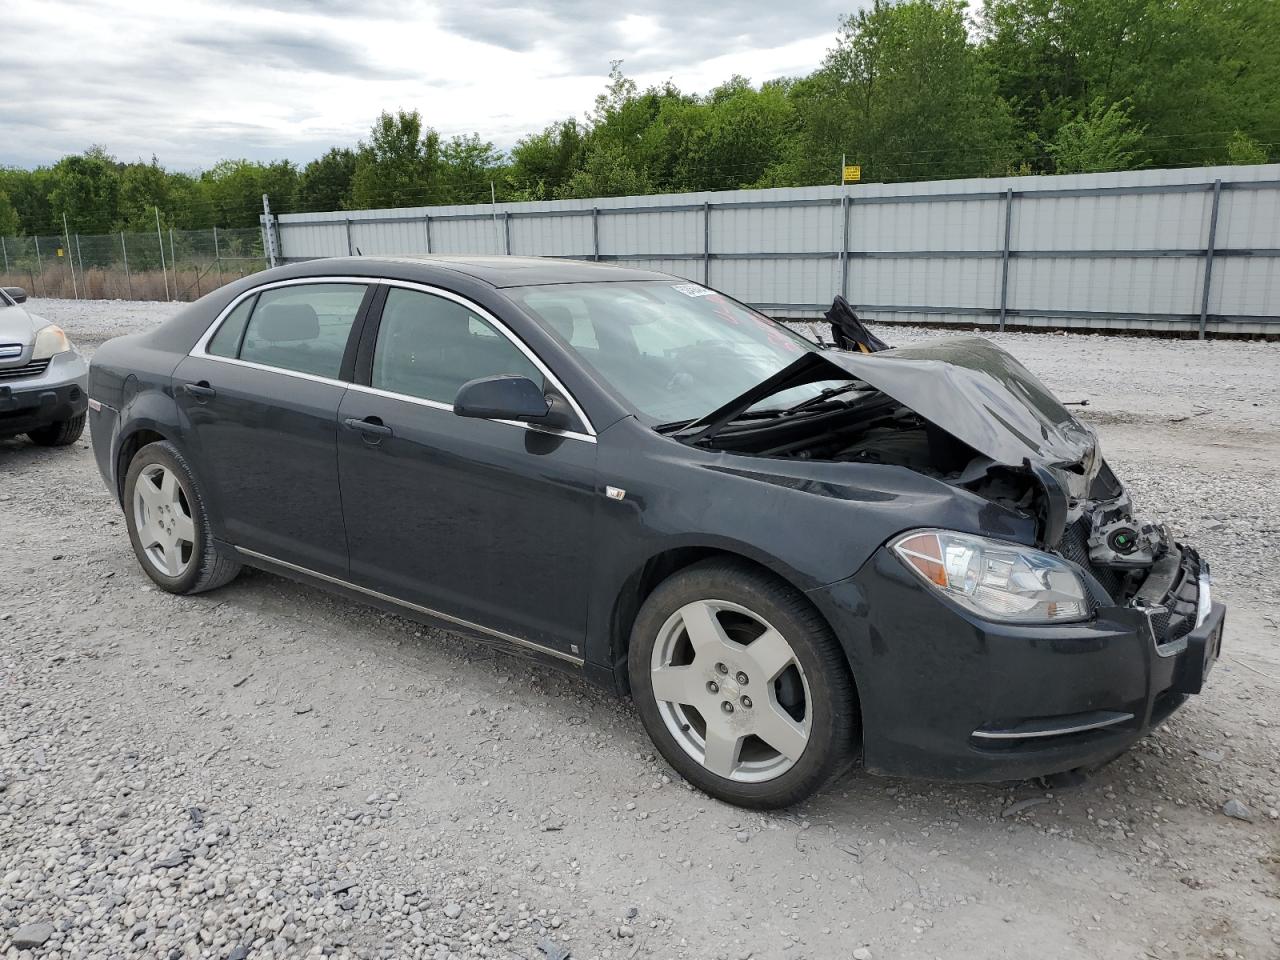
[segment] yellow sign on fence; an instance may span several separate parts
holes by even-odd
[[[860,165],[843,165],[843,183],[858,182],[861,178],[861,169]]]
[[[64,256],[63,248],[57,248],[56,255],[59,258]]]

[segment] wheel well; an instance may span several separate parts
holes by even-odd
[[[117,499],[123,504],[124,500],[124,485],[130,463],[138,451],[150,443],[167,440],[166,436],[155,431],[146,429],[139,429],[124,439],[118,452],[116,467]]]
[[[610,656],[618,686],[623,694],[630,693],[627,659],[632,627],[643,603],[658,585],[679,571],[705,559],[718,558],[746,564],[795,588],[770,568],[744,555],[716,548],[688,547],[670,550],[651,558],[625,582],[615,603],[611,626]]]

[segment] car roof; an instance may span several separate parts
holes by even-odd
[[[480,256],[460,257],[448,256],[392,257],[360,256],[308,261],[305,266],[324,273],[342,272],[388,276],[392,278],[425,282],[441,279],[440,272],[464,275],[497,288],[568,283],[669,280],[669,275],[586,260],[511,256]]]

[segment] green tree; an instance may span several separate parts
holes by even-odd
[[[1229,139],[1227,145],[1228,163],[1235,165],[1262,164],[1268,162],[1268,154],[1266,148],[1255,140],[1237,129]]]
[[[154,211],[158,208],[166,211],[170,209],[173,176],[165,171],[154,156],[150,163],[137,162],[124,165],[119,172],[119,195],[117,225],[120,229],[137,230],[154,229]],[[182,226],[192,225],[184,222]]]
[[[838,178],[838,159],[843,153],[863,167],[863,179],[886,181],[986,175],[1000,172],[1017,159],[1012,114],[971,39],[962,0],[875,0],[873,6],[844,19],[837,41],[820,70],[793,88],[798,134],[784,168],[771,176],[774,182],[830,182]]]
[[[653,192],[649,181],[636,167],[634,162],[623,149],[611,144],[593,146],[588,154],[583,166],[573,173],[563,191],[566,197],[582,197],[642,195]]]
[[[1002,95],[1013,104],[1025,142],[1038,145],[1037,163],[1047,167],[1051,161],[1043,147],[1056,141],[1059,128],[1087,113],[1098,98],[1108,104],[1129,100],[1128,114],[1146,131],[1142,154],[1158,165],[1180,166],[1210,162],[1221,153],[1224,131],[1239,130],[1263,142],[1280,139],[1280,113],[1275,92],[1280,86],[1280,3],[1263,0],[984,0],[981,24],[983,59],[989,64]]]
[[[304,211],[328,211],[349,208],[357,161],[356,152],[349,148],[335,146],[320,157],[306,164],[299,178],[296,199],[297,208]]]
[[[491,184],[501,179],[502,155],[491,142],[481,140],[478,134],[453,137],[441,146],[438,173],[438,198],[431,202],[461,204],[481,202],[491,196]]]
[[[368,141],[360,142],[352,185],[352,204],[355,209],[381,208],[418,205],[431,203],[436,189],[440,155],[439,135],[435,130],[423,127],[421,115],[416,111],[397,111],[394,115],[383,111],[374,123]]]
[[[785,81],[768,83],[756,90],[745,77],[736,76],[714,90],[699,106],[704,118],[686,142],[677,167],[685,189],[729,189],[753,186],[759,183],[779,157],[785,153],[794,125],[794,111],[790,95],[790,84]]]
[[[171,204],[188,226],[205,227],[215,226],[254,227],[260,222],[263,194],[268,195],[274,211],[287,211],[293,207],[299,176],[297,168],[291,161],[277,161],[267,164],[238,159],[221,161],[200,176],[197,189],[185,191]]]
[[[1144,130],[1129,117],[1127,101],[1107,104],[1099,97],[1086,109],[1060,127],[1054,140],[1046,145],[1046,152],[1053,160],[1055,172],[1060,174],[1101,172],[1131,169],[1144,164],[1142,149]]]
[[[89,233],[104,233],[112,230],[118,220],[119,188],[118,163],[101,146],[93,146],[82,154],[64,156],[50,170],[48,194],[50,211],[55,225],[61,225],[64,214],[67,226],[72,232]]]
[[[0,236],[14,236],[20,232],[20,223],[18,213],[6,192],[0,190]]]
[[[511,161],[506,174],[512,199],[533,200],[548,200],[562,196],[570,179],[582,163],[584,147],[584,134],[576,120],[568,119],[547,127],[541,133],[529,135],[519,140],[511,152]]]

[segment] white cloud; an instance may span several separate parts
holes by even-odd
[[[332,145],[355,144],[381,109],[419,109],[426,122],[446,135],[476,131],[503,147],[555,120],[584,113],[603,86],[610,59],[619,59],[642,86],[670,79],[685,90],[704,91],[736,72],[760,80],[812,70],[830,44],[841,7],[827,0],[801,9],[754,0],[736,8],[716,5],[700,10],[669,0],[619,16],[613,6],[582,0],[559,0],[536,7],[488,0],[420,2],[276,0],[264,3],[200,0],[8,0],[4,21],[5,55],[0,77],[0,165],[44,164],[97,143],[123,159],[157,157],[170,168],[202,168],[223,157],[311,159]]]

